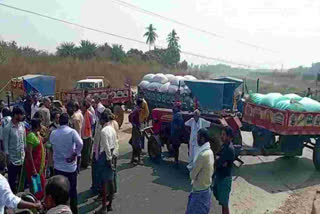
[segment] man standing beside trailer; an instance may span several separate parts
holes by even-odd
[[[171,123],[171,129],[170,142],[172,145],[174,158],[175,160],[175,166],[178,167],[179,161],[179,150],[181,143],[181,139],[183,134],[184,128],[184,121],[181,112],[181,102],[176,102],[174,103],[173,112],[173,119]]]
[[[195,110],[193,114],[193,118],[192,118],[185,122],[185,125],[190,127],[191,129],[190,139],[189,144],[189,163],[188,168],[191,169],[194,158],[199,148],[197,141],[197,139],[198,131],[203,128],[207,128],[210,127],[211,124],[212,123],[202,118],[200,118],[201,113],[198,109],[196,110]]]

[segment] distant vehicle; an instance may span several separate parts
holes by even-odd
[[[80,102],[86,98],[92,99],[96,96],[100,96],[102,104],[111,109],[116,116],[116,120],[121,128],[124,118],[124,110],[122,106],[125,106],[127,109],[131,107],[133,103],[133,93],[130,85],[125,84],[123,88],[112,88],[104,83],[104,76],[95,77],[87,77],[87,79],[77,81],[76,88],[69,90],[65,90],[60,93],[59,99],[65,104],[71,100],[74,100]]]
[[[54,76],[40,75],[33,74],[29,74],[20,77],[14,78],[11,81],[11,90],[12,96],[15,95],[29,95],[35,93],[39,93],[43,96],[53,96],[55,95],[55,91],[56,79]]]
[[[105,77],[87,77],[87,79],[81,80],[78,81],[76,85],[75,89],[89,89],[104,88],[105,86],[103,78]]]

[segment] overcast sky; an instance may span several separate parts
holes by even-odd
[[[211,57],[219,58],[263,68],[276,68],[280,69],[282,64],[285,68],[302,65],[310,66],[312,62],[320,61],[319,55],[320,45],[320,1],[312,0],[202,0],[122,0],[126,2],[176,20],[223,36],[223,39],[199,32],[155,17],[140,13],[127,7],[121,6],[110,0],[0,0],[2,3],[66,20],[108,32],[144,41],[143,35],[147,26],[152,23],[157,29],[158,39],[155,45],[166,46],[166,36],[174,28],[180,38],[181,50]],[[122,44],[126,50],[133,48],[148,50],[148,46],[72,26],[0,6],[0,39],[9,41],[14,40],[20,45],[29,46],[54,52],[60,42],[71,41],[78,44],[80,40],[85,39],[101,44],[106,42],[110,44]],[[216,64],[216,61],[182,55],[182,59],[198,64]],[[266,51],[242,45],[237,40],[242,41],[264,47],[276,52]]]

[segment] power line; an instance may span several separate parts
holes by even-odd
[[[12,6],[2,3],[0,3],[0,6],[2,6],[16,10],[31,14],[45,18],[56,21],[75,26],[85,29],[89,30],[108,35],[126,40],[132,41],[135,42],[142,44],[147,44],[143,41],[123,36],[97,29],[89,27],[76,23],[57,18],[38,13],[33,11],[27,10]],[[198,57],[200,58],[213,60],[229,64],[247,67],[250,68],[258,68],[255,66],[249,65],[231,61],[223,59],[205,56],[197,54],[191,52],[181,51],[182,54]],[[165,47],[157,46],[163,48]]]
[[[227,39],[225,36],[215,33],[196,27],[184,23],[171,18],[166,17],[148,10],[142,8],[132,4],[125,2],[121,0],[110,0],[113,2],[119,5],[121,5],[125,7],[130,8],[137,11],[141,13],[144,13],[153,16],[157,17],[166,21],[172,22],[179,25],[207,34],[212,36],[215,37],[223,39]],[[242,45],[270,52],[277,53],[277,51],[265,48],[264,47],[253,44],[240,40],[232,40]]]
[[[127,37],[119,35],[118,35],[104,31],[97,29],[89,27],[79,24],[72,22],[71,22],[53,17],[52,17],[35,12],[28,10],[23,9],[12,6],[6,4],[0,3],[0,5],[6,7],[20,11],[28,13],[42,17],[67,24],[73,25],[75,26],[89,30],[94,31],[112,36],[121,38],[123,39],[132,41],[140,43],[145,44],[145,42],[134,39]]]

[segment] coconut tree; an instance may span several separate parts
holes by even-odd
[[[179,39],[180,39],[177,35],[176,31],[174,29],[168,34],[167,38],[168,46],[168,48],[176,48],[180,49],[180,47],[178,43]]]
[[[147,31],[144,35],[144,37],[147,37],[146,43],[149,44],[149,49],[150,51],[152,44],[153,46],[155,42],[157,37],[158,37],[158,36],[155,31],[156,31],[156,27],[155,29],[151,23],[146,29],[147,29]]]
[[[63,42],[65,43],[61,43],[57,48],[57,55],[63,57],[67,57],[72,56],[73,58],[76,54],[76,47],[74,43],[70,42]]]
[[[87,40],[81,40],[80,43],[80,47],[77,48],[77,54],[80,59],[89,59],[95,56],[95,52],[97,48],[97,45],[94,43]]]
[[[179,40],[179,38],[177,35],[176,31],[173,29],[168,35],[167,37],[168,47],[164,56],[164,61],[169,65],[174,65],[176,66],[180,60],[180,45],[178,44]]]

